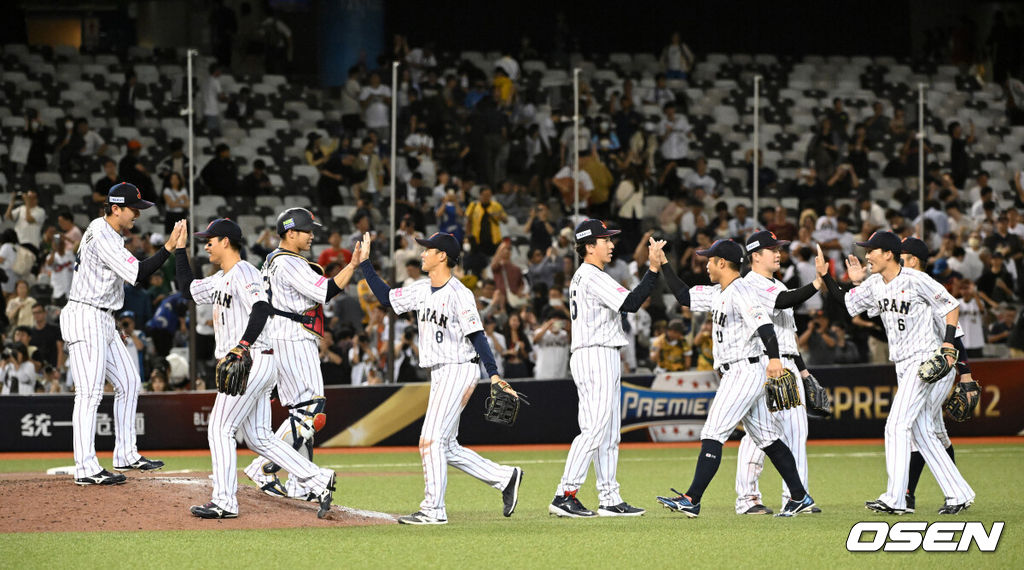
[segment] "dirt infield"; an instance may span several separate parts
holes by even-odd
[[[128,473],[128,483],[116,486],[76,486],[69,476],[26,474],[7,474],[0,482],[0,527],[7,532],[120,531],[148,530],[250,529],[359,526],[396,523],[393,516],[383,513],[353,509],[335,504],[326,519],[317,519],[317,504],[269,497],[250,485],[239,485],[238,496],[240,515],[235,519],[204,520],[191,516],[189,506],[208,502],[211,492],[211,482],[207,473],[172,475]]]

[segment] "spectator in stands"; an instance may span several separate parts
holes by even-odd
[[[266,163],[261,159],[255,159],[253,163],[252,171],[243,178],[240,183],[239,189],[241,196],[250,199],[257,196],[272,194],[274,189],[269,176],[266,171]]]
[[[761,151],[758,155],[758,176],[759,192],[772,191],[777,183],[777,173],[771,168],[764,165],[764,155]],[[754,171],[753,164],[753,149],[748,149],[745,154],[745,168],[747,173],[746,188],[752,192],[753,186],[753,175]]]
[[[220,78],[223,70],[219,64],[215,63],[209,66],[209,75],[205,84],[202,90],[203,94],[203,106],[204,120],[207,133],[211,138],[221,136],[220,109],[220,104],[228,100],[227,96],[224,92]]]
[[[384,167],[374,148],[375,142],[368,138],[363,140],[359,153],[353,162],[352,167],[355,177],[360,180],[351,186],[352,192],[357,199],[365,198],[371,204],[376,202],[379,193],[384,185],[383,179]]]
[[[562,261],[555,253],[552,247],[549,245],[546,250],[536,249],[532,249],[529,256],[528,275],[530,285],[535,289],[540,283],[550,289],[554,284],[555,274],[562,270]]]
[[[655,85],[649,90],[644,98],[644,103],[661,107],[669,103],[675,103],[676,99],[675,94],[668,87],[666,73],[658,73],[655,77]]]
[[[526,327],[518,313],[512,313],[502,330],[502,336],[506,339],[507,346],[502,356],[504,363],[504,377],[511,378],[528,378],[533,376],[533,364],[530,359],[532,349]]]
[[[511,261],[511,243],[507,240],[503,240],[497,248],[490,265],[496,289],[503,293],[510,307],[514,309],[520,308],[527,302],[529,294],[528,285],[520,268]]]
[[[342,125],[345,130],[351,133],[356,131],[363,126],[362,116],[362,112],[359,99],[361,91],[360,81],[362,73],[362,69],[359,64],[349,68],[345,84],[342,88],[341,93],[341,105],[340,109]]]
[[[569,349],[569,321],[565,312],[548,306],[542,314],[544,321],[542,325],[535,329],[532,340],[534,353],[534,377],[538,379],[545,379],[566,378],[568,373]]]
[[[969,146],[976,141],[974,124],[973,120],[969,120],[970,131],[965,138],[963,128],[958,121],[951,122],[948,127],[948,133],[950,137],[950,168],[953,181],[957,188],[963,188],[966,182],[970,166],[969,162],[968,151]]]
[[[991,203],[995,206],[993,199],[993,189],[989,186],[983,186],[978,191],[979,197],[971,206],[969,214],[971,218],[979,221],[985,217],[985,204]]]
[[[10,323],[10,327],[29,326],[33,325],[32,307],[37,304],[36,300],[28,295],[29,291],[29,284],[23,279],[18,279],[15,286],[14,295],[7,298],[6,315]]]
[[[363,121],[367,128],[376,132],[381,140],[387,140],[390,135],[390,109],[392,93],[390,87],[382,84],[380,74],[377,70],[370,73],[368,84],[361,88],[359,99],[363,112]]]
[[[857,124],[854,129],[854,133],[849,144],[847,153],[846,162],[853,166],[854,172],[858,178],[865,179],[870,177],[870,169],[868,155],[870,149],[866,129],[862,124]]]
[[[36,349],[32,356],[34,360],[55,367],[59,370],[64,371],[66,355],[64,351],[64,344],[58,327],[47,322],[46,308],[40,304],[35,304],[31,310],[33,322],[29,332],[30,336],[30,344]]]
[[[797,227],[789,220],[787,208],[780,206],[775,209],[774,222],[767,226],[767,229],[775,234],[778,240],[791,241],[795,239],[797,235]]]
[[[1013,332],[1015,327],[1015,319],[1016,311],[1008,305],[1003,304],[996,307],[996,320],[989,325],[987,337],[989,344],[1006,344],[1009,337]]]
[[[686,166],[684,162],[689,156],[689,139],[694,137],[691,126],[685,116],[677,114],[675,102],[673,102],[663,105],[664,115],[658,131],[660,139],[659,151],[662,159],[667,162],[675,162],[681,166]]]
[[[683,181],[683,187],[690,191],[692,196],[700,200],[707,198],[714,198],[718,196],[716,191],[718,184],[715,178],[708,173],[707,159],[703,156],[698,156],[695,162],[695,166],[693,171],[687,174]]]
[[[35,393],[37,381],[37,373],[34,365],[28,357],[27,347],[21,343],[14,343],[8,348],[4,348],[2,360],[0,360],[0,376],[3,380],[3,394],[16,393],[22,395],[29,395]]]
[[[1004,262],[1004,254],[1000,251],[995,251],[991,255],[988,265],[977,282],[978,294],[988,304],[995,305],[1001,302],[1011,302],[1015,299],[1014,290],[1014,279],[1007,269]]]
[[[230,147],[224,143],[219,143],[215,149],[215,156],[203,167],[200,176],[209,193],[225,196],[232,196],[236,194],[238,181],[237,166],[231,158]]]
[[[6,295],[10,295],[14,290],[18,275],[14,270],[15,264],[17,260],[19,246],[16,232],[11,228],[6,228],[0,235],[0,273],[3,277],[0,281],[0,290]]]
[[[343,238],[340,231],[335,230],[330,233],[328,240],[328,247],[323,250],[317,260],[318,264],[324,267],[339,260],[343,265],[347,265],[351,258],[351,251],[342,247]]]
[[[243,85],[238,94],[229,95],[229,99],[227,108],[225,112],[225,117],[229,119],[233,119],[237,121],[243,126],[249,122],[254,116],[255,110],[252,100],[251,88]]]
[[[694,55],[687,44],[683,43],[679,32],[674,32],[671,37],[670,44],[663,49],[660,57],[660,61],[664,67],[666,76],[670,79],[687,79],[695,61]]]
[[[882,141],[889,132],[890,118],[884,114],[884,104],[880,101],[876,101],[873,105],[873,115],[867,118],[863,123],[866,131],[866,137],[868,142],[873,144]]]
[[[30,145],[24,165],[24,172],[28,175],[47,170],[48,153],[51,149],[49,139],[51,134],[50,129],[43,124],[39,117],[38,109],[26,108],[25,113],[25,127],[23,136],[28,139]]]
[[[166,184],[163,189],[162,194],[165,210],[164,219],[165,233],[169,234],[178,220],[184,219],[188,216],[189,200],[188,189],[184,187],[183,178],[176,172],[171,172],[166,180]]]
[[[798,344],[807,364],[812,365],[826,365],[835,363],[837,343],[834,329],[830,329],[829,322],[823,311],[816,308],[810,315],[807,327],[798,338]]]
[[[179,291],[168,296],[161,302],[154,315],[146,324],[146,331],[153,342],[157,355],[166,358],[172,347],[175,334],[182,328],[182,318],[187,312],[187,304]]]
[[[996,219],[996,224],[992,231],[984,240],[985,247],[994,252],[1001,251],[1005,254],[1012,252],[1018,252],[1022,250],[1022,239],[1016,234],[1009,232],[1009,217],[1007,213],[1000,213]]]
[[[125,75],[125,80],[119,90],[118,98],[116,108],[120,126],[134,126],[137,112],[135,108],[137,92],[137,76],[135,70],[129,70]]]
[[[855,343],[848,338],[845,328],[837,324],[833,324],[830,329],[831,335],[834,340],[835,344],[833,351],[833,362],[836,364],[849,364],[864,362]]]
[[[959,322],[964,332],[963,343],[969,357],[973,359],[982,357],[985,343],[984,326],[985,306],[981,298],[977,293],[977,287],[972,281],[965,281],[960,285],[959,304]]]
[[[502,238],[500,223],[507,221],[508,217],[500,203],[492,199],[494,194],[490,187],[484,185],[479,191],[479,200],[470,203],[466,210],[466,221],[465,226],[472,245],[477,250],[487,257],[493,256],[497,250]]]
[[[62,210],[58,214],[57,219],[57,223],[60,233],[60,235],[72,250],[77,250],[78,243],[80,242],[83,234],[81,229],[74,223],[73,215],[70,211]]]
[[[837,139],[844,142],[847,140],[850,120],[849,114],[845,111],[843,100],[839,97],[833,98],[833,106],[828,110],[826,114],[829,119],[832,129],[835,133]]]
[[[156,368],[150,373],[148,385],[143,387],[150,392],[167,392],[169,388],[168,383],[167,372],[161,368]]]
[[[656,366],[655,373],[681,371],[689,367],[689,355],[692,349],[686,337],[686,329],[682,320],[674,319],[669,322],[663,334],[651,339],[650,352],[650,359]]]
[[[615,178],[605,163],[601,162],[595,146],[591,146],[590,152],[585,155],[581,155],[579,166],[581,173],[586,172],[592,182],[593,188],[587,196],[587,210],[590,216],[600,219],[605,219],[609,217],[611,186],[614,182]]]
[[[60,157],[61,172],[65,172],[81,170],[84,165],[84,159],[93,156],[100,156],[106,153],[107,145],[104,139],[97,133],[91,130],[87,119],[81,118],[74,120],[74,129],[68,129],[62,141],[57,144],[56,150]]]
[[[746,237],[756,229],[757,223],[753,218],[749,217],[747,205],[743,204],[737,204],[734,210],[735,215],[729,221],[728,232],[731,237],[741,238],[745,242]]]
[[[531,250],[535,250],[546,251],[551,245],[553,237],[556,231],[554,226],[549,220],[549,210],[547,205],[543,203],[538,203],[531,208],[529,215],[522,229],[530,235],[529,242],[529,246]]]
[[[842,142],[840,135],[833,129],[831,120],[826,116],[821,119],[814,130],[814,134],[808,146],[805,160],[813,169],[816,173],[819,181],[826,182],[833,176],[840,154],[840,146]]]
[[[437,221],[439,231],[452,234],[461,244],[465,234],[462,222],[465,214],[458,196],[461,191],[457,191],[453,188],[449,188],[444,192],[443,199],[435,212],[435,217]]]
[[[798,179],[796,183],[793,187],[793,193],[798,197],[801,207],[809,207],[821,211],[828,200],[825,183],[820,178],[818,173],[814,167],[804,167],[799,169],[797,173]]]
[[[275,13],[271,12],[260,26],[260,33],[263,39],[265,70],[267,74],[289,74],[289,65],[293,58],[293,43],[292,32],[289,26],[279,19]]]
[[[168,143],[170,154],[163,158],[156,168],[157,175],[166,182],[171,172],[176,172],[185,180],[189,173],[189,159],[183,150],[184,142],[179,138],[175,138]],[[104,199],[106,194],[104,191]]]
[[[20,244],[29,248],[35,253],[39,252],[39,247],[42,237],[42,230],[46,215],[45,211],[38,203],[38,195],[35,190],[30,189],[24,192],[12,193],[4,218],[14,222],[14,228]],[[23,199],[24,203],[16,206],[18,199]]]
[[[126,153],[118,165],[118,179],[134,184],[140,191],[144,200],[156,203],[160,201],[157,195],[149,172],[140,159],[142,148],[140,141],[133,139],[126,144]]]
[[[52,304],[63,307],[66,301],[66,297],[69,292],[74,270],[76,242],[72,242],[64,236],[56,236],[54,242],[54,249],[47,256],[43,265],[41,272],[49,275],[50,284],[52,288]]]

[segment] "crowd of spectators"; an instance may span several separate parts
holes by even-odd
[[[398,85],[389,85],[389,75],[364,63],[353,67],[339,95],[341,120],[332,133],[309,132],[303,160],[320,174],[310,196],[313,209],[328,222],[312,255],[331,276],[349,261],[353,244],[367,231],[375,240],[371,262],[397,285],[423,279],[415,239],[436,230],[454,234],[465,246],[454,275],[476,293],[487,336],[504,377],[566,378],[571,328],[564,294],[575,266],[572,229],[584,217],[597,217],[624,229],[607,272],[630,289],[645,269],[647,237],[667,238],[670,261],[689,285],[708,284],[706,260],[695,252],[720,237],[741,240],[762,227],[793,243],[783,251],[779,279],[792,288],[815,279],[812,250],[821,245],[838,279],[845,279],[844,258],[863,254],[854,244],[878,229],[922,237],[932,252],[925,269],[961,301],[961,322],[970,356],[1024,356],[1024,222],[1024,176],[1014,170],[1007,193],[996,193],[972,152],[974,125],[948,121],[949,149],[927,142],[924,212],[920,211],[916,190],[917,143],[903,108],[883,99],[862,110],[846,108],[841,97],[821,112],[795,178],[746,152],[747,179],[727,186],[702,151],[700,126],[689,114],[684,82],[699,60],[676,34],[662,54],[664,70],[647,90],[628,77],[619,89],[599,91],[582,85],[580,138],[576,142],[569,107],[557,104],[542,114],[542,92],[522,71],[517,55],[505,54],[487,70],[462,61],[455,72],[444,74],[432,46],[413,47],[399,35],[388,57],[403,61]],[[6,339],[1,375],[4,393],[69,390],[57,318],[67,295],[82,230],[71,211],[41,209],[35,187],[12,188],[0,241],[0,323]],[[166,230],[188,213],[187,177],[189,160],[179,139],[160,149],[145,149],[134,139],[115,157],[85,118],[65,121],[50,131],[27,111],[25,132],[32,144],[24,171],[42,171],[50,163],[65,172],[85,170],[95,177],[91,216],[114,181],[131,180],[160,208]],[[418,363],[415,317],[391,319],[360,278],[326,307],[328,324],[319,353],[327,384],[366,384],[427,379]],[[142,379],[151,391],[205,387],[213,352],[211,313],[198,307],[195,350],[202,367],[198,378],[187,378],[188,304],[174,289],[172,261],[141,287],[126,286],[126,300],[116,322],[138,358]],[[676,304],[661,286],[640,311],[622,318],[630,344],[622,350],[625,371],[711,369],[710,322]],[[847,317],[842,307],[821,294],[796,309],[800,349],[810,365],[885,362],[888,353],[878,321]],[[200,159],[198,194],[252,198],[292,193],[273,185],[262,160],[255,160],[242,176],[228,144],[217,141],[212,157]],[[249,104],[246,91],[228,95],[220,85],[221,63],[214,63],[200,95],[210,110],[228,104],[227,117],[244,118]],[[270,227],[248,237],[247,259],[258,266],[279,241]],[[127,234],[125,245],[139,259],[163,245],[164,236],[157,230]],[[872,200],[873,174],[901,187],[890,200]],[[752,212],[749,199],[754,175],[774,206]],[[219,112],[209,112],[197,128],[215,142],[221,131]],[[396,234],[389,240],[390,171],[396,173]],[[887,165],[869,164],[868,150],[892,149]],[[390,103],[398,100],[397,139],[391,140]],[[333,206],[352,206],[350,219],[331,218]],[[386,375],[389,347],[396,353],[392,378]],[[574,186],[573,159],[579,159],[579,184]],[[133,77],[120,97],[131,99]],[[657,105],[657,116],[640,112]],[[779,198],[797,198],[784,208]]]

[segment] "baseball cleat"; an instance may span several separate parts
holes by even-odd
[[[288,494],[277,476],[274,476],[274,479],[260,486],[260,490],[266,494],[274,497],[283,498],[288,498]]]
[[[906,495],[906,506],[905,513],[910,514],[915,513],[916,500],[914,495],[908,492]]]
[[[892,508],[884,502],[879,499],[865,502],[865,507],[872,511],[884,514],[901,515],[905,513],[905,510]]]
[[[503,502],[503,515],[508,518],[513,514],[518,502],[519,488],[522,482],[524,473],[521,468],[515,467],[512,477],[502,492]]]
[[[598,516],[609,517],[627,517],[640,516],[644,515],[646,511],[644,509],[632,506],[625,502],[623,502],[616,505],[608,506],[600,506],[597,512]]]
[[[212,502],[209,502],[201,506],[192,506],[189,511],[196,517],[206,519],[220,519],[237,518],[237,513],[233,513],[221,508]]]
[[[805,494],[805,496],[802,500],[798,501],[790,499],[780,512],[774,516],[778,517],[791,517],[804,512],[809,512],[815,505],[814,501],[809,494]]]
[[[689,497],[673,488],[670,490],[678,494],[676,497],[668,497],[658,496],[655,498],[667,508],[684,514],[690,518],[696,518],[700,512],[700,504],[694,504]]]
[[[548,507],[549,513],[561,517],[580,518],[596,517],[596,513],[584,507],[581,502],[577,499],[575,491],[571,492],[566,491],[562,496],[556,496]]]
[[[148,459],[146,457],[140,456],[140,458],[128,466],[114,466],[114,469],[118,471],[137,470],[143,471],[158,470],[164,467],[165,463],[163,461]]]
[[[331,507],[334,492],[336,488],[336,474],[332,473],[329,483],[322,493],[318,496],[319,504],[319,509],[317,515],[321,519],[325,518]]]
[[[747,515],[767,515],[774,514],[772,510],[762,504],[755,504],[748,509],[742,514]]]
[[[972,505],[968,501],[967,503],[957,504],[946,504],[936,512],[941,515],[954,515],[964,511],[968,509]]]
[[[124,484],[128,479],[122,474],[114,474],[104,469],[92,476],[75,479],[75,483],[80,486],[95,485],[103,485],[107,486]]]
[[[397,520],[399,524],[414,525],[442,525],[447,524],[447,520],[431,517],[422,512],[417,512],[410,515],[399,517]]]

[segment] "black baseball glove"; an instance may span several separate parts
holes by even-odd
[[[832,409],[830,399],[826,390],[821,386],[813,375],[810,374],[803,378],[804,391],[807,405],[807,414],[811,416],[824,418],[832,415]]]
[[[516,421],[521,403],[529,404],[521,392],[514,396],[504,390],[510,386],[505,380],[500,380],[491,384],[491,395],[485,400],[485,420],[492,422],[512,426]]]
[[[233,396],[241,395],[245,392],[249,375],[252,365],[252,359],[246,346],[239,344],[218,361],[215,371],[215,381],[218,392]]]
[[[980,386],[976,381],[958,383],[950,396],[944,404],[943,407],[949,414],[951,418],[958,422],[962,422],[973,418],[974,411],[980,400]]]
[[[958,356],[958,351],[954,348],[942,346],[929,359],[921,363],[918,370],[919,379],[923,382],[931,384],[943,378],[948,375],[956,361]],[[954,364],[950,364],[947,355],[952,357]]]
[[[796,382],[796,378],[790,370],[784,369],[783,375],[776,377],[768,377],[765,385],[765,389],[768,407],[771,412],[775,412],[796,407],[801,404],[800,398]]]

